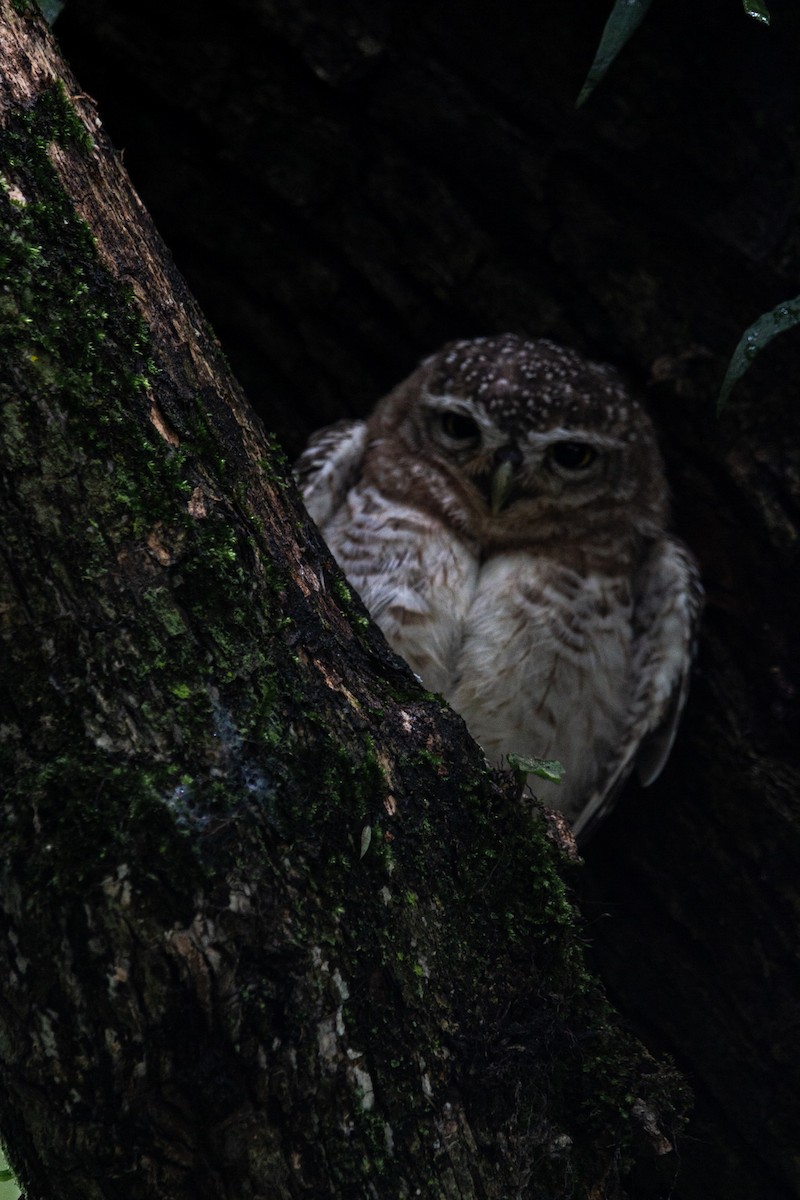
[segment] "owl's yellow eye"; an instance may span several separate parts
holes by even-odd
[[[550,449],[550,457],[558,466],[571,471],[581,471],[589,467],[597,459],[597,450],[585,443],[569,441],[555,443]]]
[[[440,427],[447,437],[455,441],[464,442],[474,442],[480,439],[480,429],[477,423],[471,418],[456,412],[446,412],[440,415]]]

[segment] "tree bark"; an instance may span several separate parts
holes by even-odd
[[[567,863],[540,813],[521,803],[512,781],[490,775],[460,720],[420,688],[368,620],[304,515],[284,463],[253,416],[100,128],[95,109],[59,60],[34,6],[0,0],[0,155],[3,274],[0,587],[0,873],[0,1129],[29,1200],[333,1196],[620,1196],[629,1167],[675,1173],[669,1140],[686,1101],[681,1082],[622,1030],[583,962],[580,931],[562,878]]]
[[[587,106],[573,108],[607,13],[591,0],[416,3],[303,0],[215,5],[108,4],[105,0],[70,0],[59,28],[161,227],[264,416],[294,453],[312,428],[345,414],[361,414],[423,355],[447,339],[510,329],[548,335],[626,368],[649,397],[670,468],[679,528],[701,559],[708,597],[698,669],[677,749],[662,780],[646,794],[630,791],[588,852],[582,881],[594,952],[616,1000],[654,1047],[670,1049],[693,1082],[697,1105],[673,1194],[681,1200],[783,1200],[800,1195],[796,941],[800,719],[797,621],[800,409],[795,396],[798,335],[784,335],[755,363],[718,421],[713,405],[726,362],[743,329],[760,313],[800,291],[800,245],[796,233],[798,11],[774,0],[770,30],[759,26],[728,0],[678,0],[655,6]]]

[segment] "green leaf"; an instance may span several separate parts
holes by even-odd
[[[0,1148],[0,1200],[17,1200],[20,1195],[20,1190],[13,1173],[9,1168],[3,1152]]]
[[[650,6],[651,0],[617,0],[607,21],[594,59],[577,101],[576,108],[581,106],[604,76],[614,60],[641,22]],[[759,0],[752,0],[757,4]]]
[[[721,388],[717,403],[717,413],[721,411],[728,399],[735,384],[744,374],[755,357],[779,334],[800,324],[800,295],[792,300],[781,303],[774,309],[761,315],[743,334],[730,360]]]
[[[770,24],[770,15],[766,5],[760,0],[743,0],[743,6],[747,14],[756,20],[768,25]]]
[[[509,765],[516,775],[526,776],[531,774],[554,783],[561,783],[565,771],[563,766],[558,760],[546,760],[541,758],[522,756],[514,754],[508,754]]]

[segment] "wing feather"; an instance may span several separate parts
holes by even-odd
[[[632,676],[634,683],[626,731],[619,749],[573,827],[574,835],[584,841],[610,809],[620,788],[635,765],[644,787],[653,782],[660,773],[671,750],[680,716],[686,700],[703,594],[697,567],[688,549],[676,538],[666,536],[656,541],[642,569],[635,598]]]

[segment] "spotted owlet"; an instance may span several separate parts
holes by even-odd
[[[665,531],[668,514],[667,487],[651,421],[614,371],[550,342],[509,335],[449,343],[379,403],[367,421],[345,421],[315,434],[297,466],[307,508],[388,641],[432,691],[441,693],[461,715],[490,760],[502,766],[508,754],[558,759],[566,768],[561,785],[537,782],[536,793],[573,820],[575,836],[585,837],[602,817],[634,764],[644,785],[657,777],[669,752],[685,697],[701,591],[695,561],[682,543]]]

